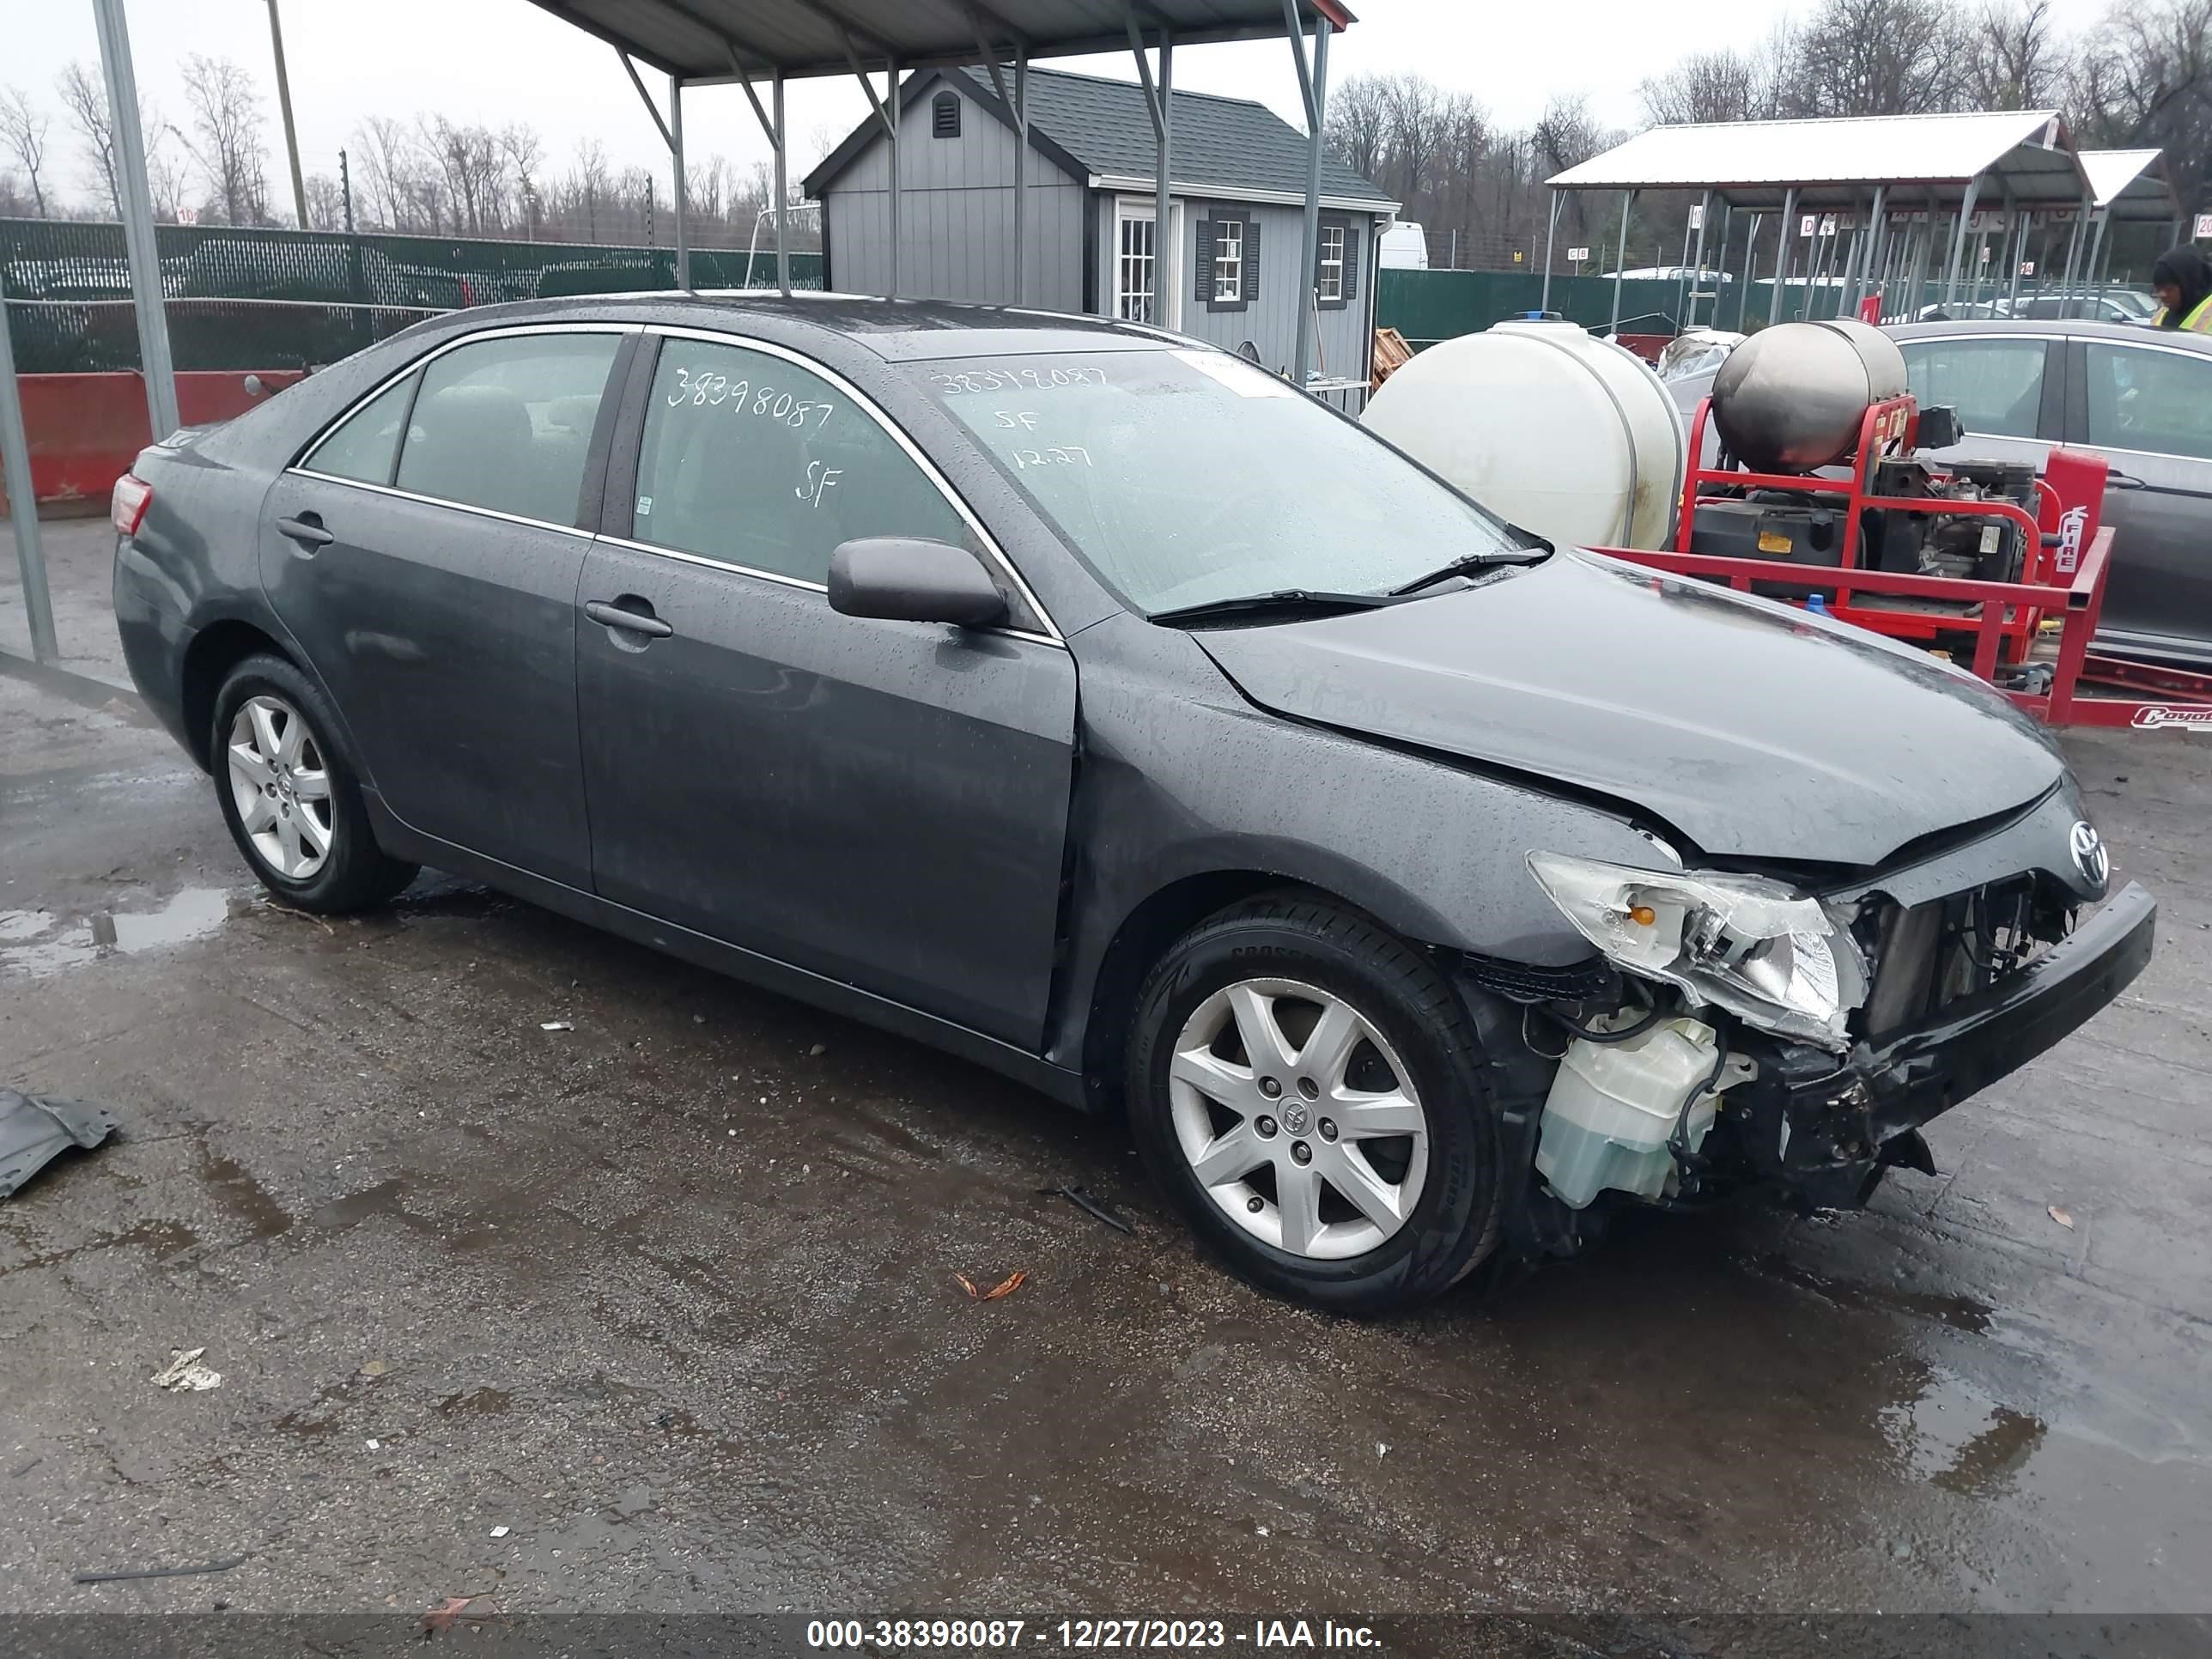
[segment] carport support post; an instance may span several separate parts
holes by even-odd
[[[1556,188],[1550,191],[1550,199],[1545,264],[1540,301],[1540,309],[1547,313],[1550,310],[1549,299],[1551,286],[1553,258],[1561,204],[1561,194]]]
[[[787,299],[791,290],[787,227],[788,222],[787,149],[786,139],[785,83],[782,70],[776,70],[772,82],[772,108],[774,128],[774,186],[775,192],[776,255],[779,291]],[[751,276],[749,258],[746,282],[750,287]]]
[[[181,426],[163,299],[162,284],[124,0],[94,0],[109,106],[118,194],[131,270],[141,361],[153,435],[158,441]]]
[[[1755,285],[1757,240],[1763,217],[1763,214],[1753,212],[1747,215],[1746,262],[1743,286],[1739,296],[1739,304],[1735,331],[1745,332],[1752,289]]]
[[[1784,304],[1784,291],[1791,261],[1791,239],[1796,219],[1797,187],[1791,185],[1786,190],[1784,206],[1779,219],[1775,283],[1767,320],[1770,325],[1781,320]]]
[[[1883,262],[1888,254],[1887,184],[1877,184],[1873,195],[1859,280],[1855,283],[1851,295],[1854,313],[1867,293],[1886,285]]]
[[[1152,233],[1152,289],[1151,315],[1146,319],[1156,326],[1165,327],[1170,295],[1164,258],[1170,239],[1170,193],[1172,39],[1163,27],[1159,40],[1159,74],[1154,81],[1133,10],[1125,15],[1127,33],[1155,136],[1155,217]]]
[[[1030,144],[1026,98],[1028,67],[1026,40],[1017,41],[1014,72],[1014,112],[1018,144],[1014,168],[1014,211],[1016,290],[1016,304],[1026,307],[1029,303],[1026,223],[1027,193],[1026,160]],[[1158,288],[1160,279],[1160,247],[1155,243],[1155,282]],[[1163,140],[1164,161],[1166,145]]]
[[[1701,285],[1704,279],[1707,222],[1711,213],[1712,193],[1709,187],[1701,196],[1695,252],[1692,263],[1687,313],[1687,326],[1695,327],[1698,314]],[[1717,282],[1715,294],[1716,311],[1717,307],[1718,285]]]
[[[681,290],[690,290],[690,235],[686,196],[686,171],[682,106],[683,82],[672,74],[669,80],[670,125],[669,137],[672,164],[674,236],[676,287]]]
[[[1617,334],[1621,312],[1626,244],[1630,216],[1638,192],[1632,188],[1623,197],[1616,258],[1609,332]],[[1553,198],[1555,214],[1558,198],[1556,191]],[[1547,280],[1548,289],[1548,268]]]
[[[1942,303],[1948,312],[1955,297],[1961,270],[1968,228],[1972,221],[1981,181],[1978,176],[1967,180],[1962,202],[1955,222]]]
[[[2094,283],[2095,297],[2100,301],[2106,286],[2106,271],[2100,264],[2104,252],[2104,238],[2111,211],[2109,206],[2102,214],[2097,215],[2090,234],[2090,241],[2087,268],[2090,280]]]
[[[1291,26],[1291,46],[1299,70],[1308,124],[1306,185],[1302,234],[1303,264],[1298,284],[1299,303],[1295,348],[1297,383],[1302,389],[1311,377],[1313,338],[1317,315],[1318,219],[1324,128],[1328,44],[1334,26],[1316,10],[1310,55],[1297,27],[1297,0],[1285,0],[1286,20]]]
[[[24,423],[15,369],[3,281],[0,281],[0,482],[4,482],[14,531],[33,657],[38,663],[52,665],[59,659]]]
[[[2033,219],[2033,210],[2022,209],[2015,216],[2014,234],[2011,249],[2008,296],[2008,309],[2017,305],[2022,267]],[[2069,248],[2068,281],[2071,281],[2072,255]]]
[[[889,134],[889,227],[890,232],[888,297],[895,301],[899,296],[901,263],[900,224],[901,171],[899,69],[896,58],[888,58],[884,119]]]

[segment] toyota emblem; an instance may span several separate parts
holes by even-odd
[[[2085,819],[2074,823],[2069,835],[2069,848],[2078,868],[2092,886],[2100,890],[2106,886],[2109,872],[2108,856],[2098,831]]]

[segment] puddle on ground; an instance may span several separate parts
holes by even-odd
[[[1886,1407],[1881,1413],[1882,1431],[1918,1477],[1936,1486],[1963,1496],[1984,1495],[2019,1474],[2042,1443],[2047,1431],[2042,1419],[2001,1404],[1954,1374],[1936,1369],[1929,1372],[1916,1399]]]
[[[12,971],[39,977],[81,966],[112,954],[130,954],[185,943],[210,934],[231,916],[230,895],[223,889],[189,888],[178,892],[158,909],[146,912],[105,912],[65,923],[52,913],[41,910],[0,910],[0,973]]]
[[[473,1390],[452,1395],[442,1400],[438,1408],[442,1415],[493,1415],[503,1413],[510,1410],[512,1391],[480,1387]]]
[[[203,1150],[202,1176],[223,1206],[247,1225],[251,1237],[266,1240],[283,1234],[293,1225],[293,1218],[243,1165],[234,1160]]]

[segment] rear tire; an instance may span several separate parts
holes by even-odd
[[[1480,1042],[1454,988],[1425,957],[1370,918],[1300,893],[1255,897],[1203,922],[1171,947],[1140,989],[1128,1046],[1127,1091],[1133,1137],[1146,1165],[1203,1242],[1260,1289],[1351,1316],[1384,1313],[1432,1297],[1467,1275],[1496,1249],[1502,1206],[1497,1127]]]
[[[377,845],[361,795],[357,772],[337,740],[338,724],[321,690],[293,664],[274,655],[258,654],[244,659],[228,674],[216,696],[209,750],[219,803],[233,838],[263,884],[287,904],[317,914],[342,914],[372,907],[393,897],[413,880],[420,866],[388,858]]]

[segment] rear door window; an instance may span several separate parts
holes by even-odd
[[[312,452],[304,465],[313,471],[356,482],[387,485],[391,483],[401,430],[417,378],[411,373],[376,395],[332,430]]]
[[[399,460],[396,486],[411,493],[561,526],[576,526],[591,436],[620,336],[617,332],[563,332],[490,338],[450,350],[427,364]]]
[[[2212,459],[2212,359],[2191,353],[2091,342],[2087,348],[2087,438],[2090,445],[2197,459]]]
[[[2037,437],[2047,353],[2045,341],[1984,336],[1900,341],[1911,394],[1921,404],[1955,407],[1964,430],[1969,434],[2033,440]]]
[[[832,552],[845,539],[896,535],[975,546],[962,518],[934,482],[870,412],[828,380],[781,357],[739,346],[670,337],[662,345],[644,427],[632,536],[638,542],[692,553],[803,583],[825,585]]]

